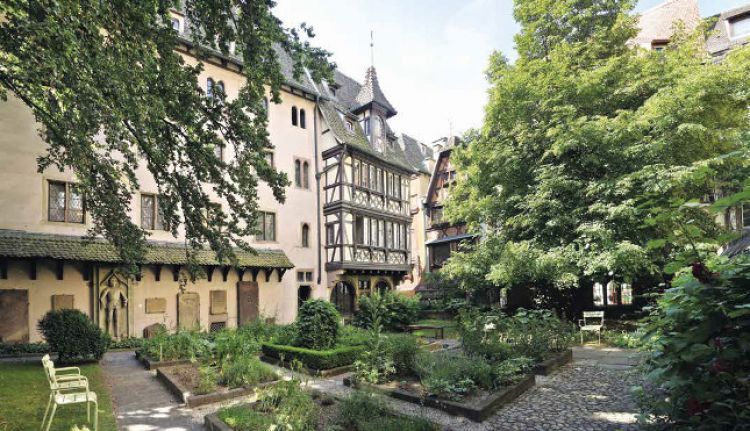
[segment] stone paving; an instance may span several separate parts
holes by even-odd
[[[618,349],[587,346],[574,348],[574,362],[562,368],[551,376],[537,378],[537,385],[483,423],[478,423],[437,410],[392,399],[387,399],[395,410],[412,415],[423,416],[443,426],[446,431],[535,430],[627,431],[637,429],[635,422],[637,409],[629,389],[639,381],[633,367],[639,360],[635,352]],[[186,408],[164,388],[151,372],[147,371],[136,361],[132,352],[113,352],[106,354],[102,363],[106,378],[111,387],[119,429],[125,431],[192,431],[203,430],[203,416],[229,404],[249,401],[249,398],[195,408]],[[319,379],[307,379],[308,386],[335,395],[344,396],[352,390],[342,384],[343,375]],[[289,371],[281,369],[282,373],[289,375]]]

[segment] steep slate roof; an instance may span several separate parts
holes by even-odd
[[[638,20],[639,34],[634,38],[632,42],[650,49],[652,41],[668,41],[671,37],[673,33],[675,23],[682,21],[687,29],[691,30],[696,28],[700,22],[700,12],[697,0],[668,0],[663,3],[641,13]]]
[[[427,160],[432,158],[433,153],[432,150],[425,146],[415,139],[403,133],[398,139],[399,146],[401,147],[404,152],[405,157],[407,161],[415,170],[428,175],[431,173],[428,165]]]
[[[379,105],[386,110],[386,115],[389,117],[397,114],[397,112],[386,98],[381,89],[374,66],[370,66],[367,70],[364,83],[361,87],[356,97],[356,101],[359,106],[354,110],[356,110],[374,103]]]
[[[117,263],[121,261],[115,247],[103,239],[91,239],[87,237],[37,233],[0,229],[0,256],[14,258],[45,258],[112,263]],[[294,266],[282,250],[255,249],[256,254],[242,250],[234,250],[240,267],[277,268],[293,268]],[[172,243],[158,242],[149,242],[144,261],[145,264],[186,264],[187,260],[184,246]],[[215,252],[209,250],[198,251],[196,258],[198,263],[202,265],[223,265],[216,258]]]
[[[729,35],[729,21],[734,18],[750,13],[750,4],[724,12],[710,18],[716,20],[711,32],[711,34],[707,40],[707,48],[710,53],[715,56],[722,56],[732,49],[750,43],[750,35],[733,39]]]

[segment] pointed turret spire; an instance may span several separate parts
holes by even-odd
[[[367,70],[365,79],[356,98],[359,107],[355,110],[358,111],[372,104],[376,104],[383,110],[388,118],[398,113],[386,98],[381,89],[378,80],[376,71],[374,66],[370,66]]]

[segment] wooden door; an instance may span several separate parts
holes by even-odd
[[[0,342],[11,342],[25,343],[29,341],[29,311],[28,290],[21,290],[19,289],[5,290],[0,290],[0,331]]]
[[[240,281],[237,286],[238,310],[238,325],[242,325],[248,322],[255,320],[259,318],[259,291],[257,282],[247,281]]]

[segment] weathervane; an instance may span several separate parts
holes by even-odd
[[[370,39],[371,58],[371,66],[374,67],[374,48],[373,35],[374,31],[372,30],[371,30],[370,35]]]

